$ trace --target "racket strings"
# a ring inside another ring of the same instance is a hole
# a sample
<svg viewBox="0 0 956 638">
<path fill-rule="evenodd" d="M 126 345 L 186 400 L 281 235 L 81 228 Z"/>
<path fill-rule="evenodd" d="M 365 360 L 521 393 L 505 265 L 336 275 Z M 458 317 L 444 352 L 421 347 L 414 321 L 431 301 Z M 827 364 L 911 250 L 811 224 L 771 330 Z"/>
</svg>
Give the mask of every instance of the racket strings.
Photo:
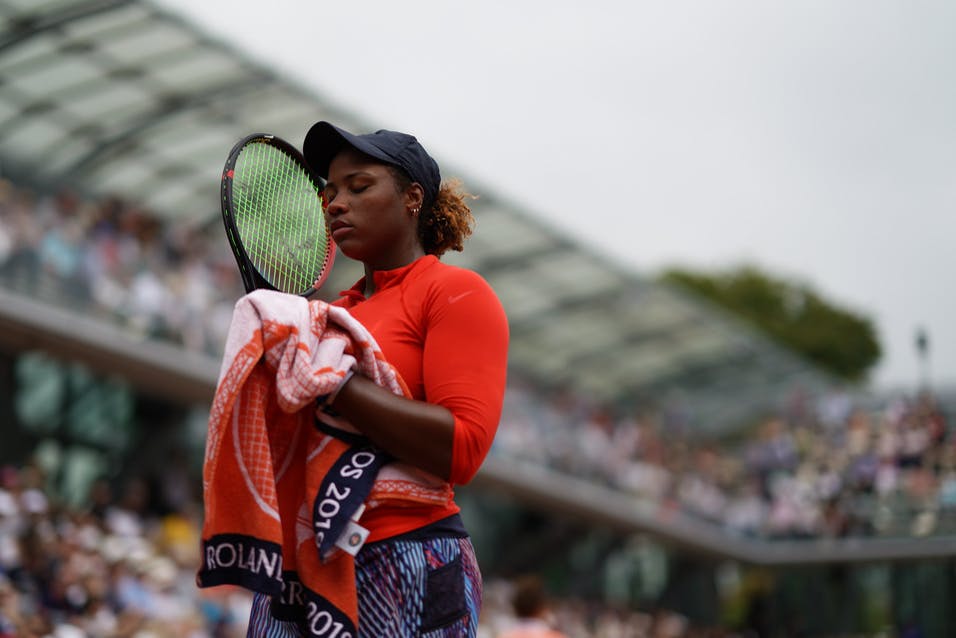
<svg viewBox="0 0 956 638">
<path fill-rule="evenodd" d="M 328 264 L 330 247 L 317 186 L 306 170 L 282 151 L 267 143 L 258 142 L 248 145 L 240 155 L 234 170 L 233 201 L 236 223 L 250 259 L 261 275 L 277 289 L 289 292 L 303 292 L 311 288 Z"/>
</svg>

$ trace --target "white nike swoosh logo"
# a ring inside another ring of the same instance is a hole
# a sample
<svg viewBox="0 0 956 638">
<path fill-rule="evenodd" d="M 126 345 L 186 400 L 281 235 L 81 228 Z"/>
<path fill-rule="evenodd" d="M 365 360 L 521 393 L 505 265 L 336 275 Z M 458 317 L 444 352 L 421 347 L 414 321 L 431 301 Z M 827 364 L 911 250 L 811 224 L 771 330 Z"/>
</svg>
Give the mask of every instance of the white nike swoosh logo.
<svg viewBox="0 0 956 638">
<path fill-rule="evenodd" d="M 453 296 L 448 296 L 448 304 L 452 304 L 458 301 L 464 297 L 472 293 L 474 290 L 470 290 L 463 293 Z"/>
</svg>

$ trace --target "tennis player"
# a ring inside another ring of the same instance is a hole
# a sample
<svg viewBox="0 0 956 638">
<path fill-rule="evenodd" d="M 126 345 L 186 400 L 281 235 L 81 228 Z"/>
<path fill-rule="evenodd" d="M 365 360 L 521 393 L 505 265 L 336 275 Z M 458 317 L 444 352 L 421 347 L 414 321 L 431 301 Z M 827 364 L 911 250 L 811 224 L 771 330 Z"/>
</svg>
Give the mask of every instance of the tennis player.
<svg viewBox="0 0 956 638">
<path fill-rule="evenodd" d="M 336 301 L 366 326 L 406 383 L 413 399 L 396 396 L 360 375 L 345 379 L 330 407 L 399 462 L 451 485 L 466 484 L 475 475 L 492 445 L 501 412 L 506 380 L 508 325 L 501 303 L 487 282 L 474 272 L 442 263 L 439 259 L 448 249 L 460 251 L 475 222 L 458 183 L 442 183 L 438 165 L 413 135 L 384 130 L 358 136 L 324 121 L 310 128 L 302 147 L 306 161 L 317 174 L 328 180 L 324 194 L 331 233 L 341 253 L 364 264 L 365 276 Z M 371 532 L 356 558 L 360 637 L 475 637 L 483 585 L 473 548 L 453 498 L 440 505 L 382 506 L 366 510 L 359 523 Z M 298 636 L 294 625 L 270 618 L 267 597 L 257 596 L 250 621 L 250 636 Z"/>
</svg>

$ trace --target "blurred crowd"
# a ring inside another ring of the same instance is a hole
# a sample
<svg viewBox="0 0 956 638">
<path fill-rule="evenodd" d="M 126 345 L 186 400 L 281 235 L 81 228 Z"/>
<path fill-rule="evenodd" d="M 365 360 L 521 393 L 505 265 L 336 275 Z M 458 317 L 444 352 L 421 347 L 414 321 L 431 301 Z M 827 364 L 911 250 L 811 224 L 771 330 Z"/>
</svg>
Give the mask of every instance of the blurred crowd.
<svg viewBox="0 0 956 638">
<path fill-rule="evenodd" d="M 68 188 L 45 198 L 0 178 L 0 286 L 43 300 L 56 302 L 114 322 L 139 335 L 177 342 L 194 351 L 220 352 L 235 300 L 242 293 L 238 272 L 219 223 L 193 224 L 188 218 L 166 225 L 147 211 L 118 198 L 89 199 Z"/>
<path fill-rule="evenodd" d="M 248 593 L 232 588 L 196 589 L 194 572 L 198 563 L 198 509 L 160 513 L 150 508 L 145 484 L 133 479 L 115 499 L 111 485 L 105 481 L 94 482 L 86 507 L 64 507 L 46 488 L 46 474 L 34 464 L 18 468 L 6 466 L 0 470 L 0 636 L 73 638 L 85 636 L 120 637 L 214 637 L 243 635 L 249 604 Z"/>
<path fill-rule="evenodd" d="M 196 500 L 174 510 L 166 507 L 143 477 L 131 477 L 118 488 L 107 480 L 94 481 L 84 507 L 68 507 L 45 487 L 51 481 L 37 464 L 0 468 L 0 638 L 83 638 L 236 638 L 244 636 L 251 602 L 249 591 L 227 586 L 204 589 L 196 588 L 200 523 Z M 682 638 L 732 636 L 716 629 L 695 628 L 676 612 L 661 610 L 642 612 L 577 599 L 553 600 L 544 619 L 571 638 Z M 512 606 L 513 582 L 502 579 L 487 579 L 479 637 L 494 638 L 520 620 Z"/>
<path fill-rule="evenodd" d="M 510 579 L 497 579 L 485 583 L 479 638 L 757 638 L 756 634 L 746 630 L 737 631 L 726 628 L 693 623 L 685 616 L 673 610 L 659 606 L 640 610 L 624 606 L 575 598 L 557 597 L 548 593 L 546 584 L 537 573 L 518 574 Z"/>
<path fill-rule="evenodd" d="M 814 402 L 796 401 L 797 408 L 781 410 L 722 440 L 678 434 L 662 412 L 615 414 L 604 406 L 593 406 L 570 394 L 559 394 L 544 402 L 540 394 L 513 380 L 509 383 L 504 417 L 493 452 L 541 464 L 632 494 L 639 503 L 664 515 L 677 511 L 708 521 L 734 534 L 780 539 L 856 536 L 921 536 L 937 533 L 956 533 L 956 438 L 931 393 L 872 403 L 837 390 Z"/>
</svg>

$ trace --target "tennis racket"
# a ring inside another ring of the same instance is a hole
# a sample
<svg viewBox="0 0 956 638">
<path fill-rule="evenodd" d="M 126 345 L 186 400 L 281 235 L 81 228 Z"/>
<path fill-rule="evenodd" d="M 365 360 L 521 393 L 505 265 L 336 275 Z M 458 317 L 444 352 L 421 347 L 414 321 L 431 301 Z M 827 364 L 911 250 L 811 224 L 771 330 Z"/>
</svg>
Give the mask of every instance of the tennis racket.
<svg viewBox="0 0 956 638">
<path fill-rule="evenodd" d="M 328 277 L 334 259 L 335 249 L 324 214 L 322 194 L 324 182 L 309 169 L 299 151 L 286 141 L 270 134 L 252 134 L 238 141 L 228 154 L 221 181 L 221 205 L 226 234 L 238 265 L 246 292 L 264 288 L 308 297 L 315 293 Z"/>
</svg>

